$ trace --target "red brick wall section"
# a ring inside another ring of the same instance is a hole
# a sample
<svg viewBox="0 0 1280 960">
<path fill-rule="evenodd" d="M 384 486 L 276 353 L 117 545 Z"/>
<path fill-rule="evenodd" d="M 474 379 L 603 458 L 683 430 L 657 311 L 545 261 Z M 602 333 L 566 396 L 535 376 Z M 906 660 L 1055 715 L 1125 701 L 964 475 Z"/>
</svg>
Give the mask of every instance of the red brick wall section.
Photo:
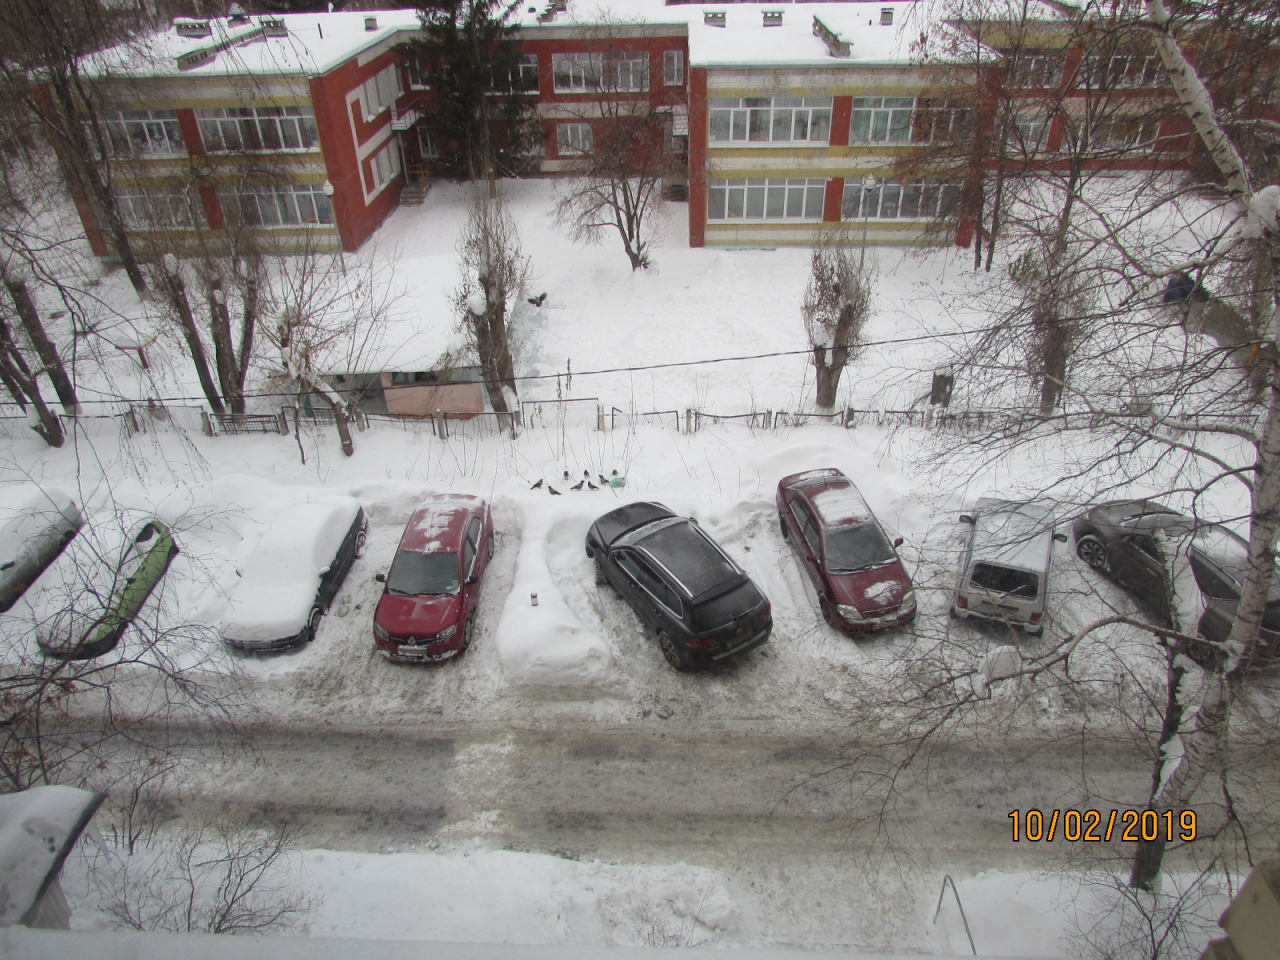
<svg viewBox="0 0 1280 960">
<path fill-rule="evenodd" d="M 391 63 L 397 62 L 399 55 L 391 49 L 362 67 L 354 57 L 329 73 L 310 81 L 312 102 L 328 180 L 334 187 L 333 207 L 344 250 L 355 251 L 375 232 L 380 224 L 397 206 L 403 184 L 403 175 L 388 185 L 366 206 L 361 166 L 352 127 L 362 144 L 389 127 L 391 120 L 390 110 L 384 111 L 371 122 L 366 122 L 355 107 L 348 113 L 347 94 Z M 406 89 L 406 94 L 397 103 L 406 104 L 415 93 Z"/>
<path fill-rule="evenodd" d="M 187 108 L 176 110 L 179 125 L 187 152 L 192 156 L 204 156 L 205 152 L 197 118 L 194 109 Z"/>
<path fill-rule="evenodd" d="M 829 143 L 833 146 L 848 144 L 850 135 L 852 104 L 852 96 L 835 96 L 833 100 L 833 108 Z"/>
<path fill-rule="evenodd" d="M 823 212 L 823 222 L 836 223 L 840 222 L 844 186 L 845 182 L 845 177 L 832 177 L 827 180 Z"/>
<path fill-rule="evenodd" d="M 701 247 L 705 245 L 705 236 L 707 201 L 707 183 L 706 170 L 708 133 L 707 70 L 703 66 L 690 70 L 689 84 L 689 247 Z"/>
</svg>

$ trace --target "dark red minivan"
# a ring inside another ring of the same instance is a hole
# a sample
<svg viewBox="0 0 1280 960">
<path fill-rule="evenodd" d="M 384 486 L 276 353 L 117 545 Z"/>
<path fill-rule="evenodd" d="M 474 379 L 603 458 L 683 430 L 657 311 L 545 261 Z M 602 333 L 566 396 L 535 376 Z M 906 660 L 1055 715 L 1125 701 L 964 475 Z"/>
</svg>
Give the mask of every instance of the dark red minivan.
<svg viewBox="0 0 1280 960">
<path fill-rule="evenodd" d="M 440 661 L 460 655 L 470 644 L 483 576 L 492 557 L 494 536 L 490 509 L 484 500 L 475 496 L 450 494 L 430 496 L 408 521 L 389 572 L 376 578 L 386 584 L 375 611 L 373 628 L 376 646 L 385 659 L 402 662 Z"/>
<path fill-rule="evenodd" d="M 817 592 L 821 614 L 829 624 L 849 634 L 866 634 L 911 622 L 917 613 L 913 586 L 895 550 L 902 538 L 890 541 L 853 483 L 837 469 L 819 469 L 791 475 L 780 481 L 776 497 L 783 537 L 791 543 Z"/>
</svg>

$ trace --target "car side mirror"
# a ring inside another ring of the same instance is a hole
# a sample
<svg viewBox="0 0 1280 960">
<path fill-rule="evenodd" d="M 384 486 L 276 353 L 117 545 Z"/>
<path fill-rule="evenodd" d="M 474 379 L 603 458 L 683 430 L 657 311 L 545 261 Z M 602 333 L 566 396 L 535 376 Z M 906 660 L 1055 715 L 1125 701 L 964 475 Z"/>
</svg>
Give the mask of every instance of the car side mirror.
<svg viewBox="0 0 1280 960">
<path fill-rule="evenodd" d="M 973 524 L 974 522 L 973 517 L 967 514 L 961 514 L 959 517 L 959 522 L 969 524 Z"/>
<path fill-rule="evenodd" d="M 468 585 L 473 585 L 479 582 L 479 577 L 476 575 L 471 575 L 466 579 L 465 583 Z"/>
<path fill-rule="evenodd" d="M 902 546 L 904 542 L 904 537 L 896 537 L 893 542 L 893 546 L 896 548 Z"/>
<path fill-rule="evenodd" d="M 326 567 L 319 568 L 317 572 L 321 576 L 325 575 L 330 572 L 330 566 L 324 566 Z"/>
<path fill-rule="evenodd" d="M 9 561 L 0 566 L 0 570 L 7 570 L 15 566 L 15 561 Z"/>
<path fill-rule="evenodd" d="M 386 577 L 383 573 L 375 574 L 374 579 L 377 582 L 382 583 L 386 583 Z"/>
<path fill-rule="evenodd" d="M 1053 539 L 1058 542 L 1062 543 L 1066 543 L 1068 539 L 1067 535 L 1063 533 L 1058 532 L 1053 534 Z"/>
</svg>

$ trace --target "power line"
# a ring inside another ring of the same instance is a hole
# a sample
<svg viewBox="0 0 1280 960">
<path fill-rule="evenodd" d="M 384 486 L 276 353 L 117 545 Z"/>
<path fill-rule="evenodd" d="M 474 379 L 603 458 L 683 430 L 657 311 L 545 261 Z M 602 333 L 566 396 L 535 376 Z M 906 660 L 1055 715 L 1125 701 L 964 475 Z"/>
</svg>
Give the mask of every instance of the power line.
<svg viewBox="0 0 1280 960">
<path fill-rule="evenodd" d="M 812 347 L 798 350 L 768 352 L 758 354 L 607 368 L 585 371 L 570 371 L 538 375 L 516 376 L 510 379 L 517 381 L 555 380 L 563 378 L 634 372 L 754 360 L 790 356 L 810 355 Z M 969 336 L 986 331 L 978 329 L 863 342 L 862 347 L 894 345 L 960 336 Z M 120 397 L 108 400 L 82 400 L 81 403 L 137 403 L 150 401 L 157 402 L 207 402 L 207 397 L 202 395 L 185 397 L 150 397 L 139 400 Z M 244 394 L 245 399 L 296 398 L 302 391 L 251 393 Z M 500 380 L 474 380 L 466 382 L 487 385 L 493 383 L 508 382 Z"/>
</svg>

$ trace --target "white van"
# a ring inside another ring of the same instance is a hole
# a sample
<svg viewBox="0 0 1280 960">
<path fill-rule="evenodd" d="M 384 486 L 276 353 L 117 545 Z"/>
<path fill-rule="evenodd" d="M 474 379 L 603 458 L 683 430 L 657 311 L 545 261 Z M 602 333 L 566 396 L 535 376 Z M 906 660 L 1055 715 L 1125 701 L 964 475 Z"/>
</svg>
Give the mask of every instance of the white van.
<svg viewBox="0 0 1280 960">
<path fill-rule="evenodd" d="M 1022 627 L 1029 635 L 1042 634 L 1046 591 L 1052 562 L 1054 541 L 1066 542 L 1066 534 L 1055 533 L 1052 509 L 1044 504 L 1014 502 L 985 497 L 979 499 L 974 513 L 961 515 L 959 519 L 970 526 L 970 535 L 961 554 L 960 573 L 952 613 L 959 618 L 999 621 Z"/>
</svg>

